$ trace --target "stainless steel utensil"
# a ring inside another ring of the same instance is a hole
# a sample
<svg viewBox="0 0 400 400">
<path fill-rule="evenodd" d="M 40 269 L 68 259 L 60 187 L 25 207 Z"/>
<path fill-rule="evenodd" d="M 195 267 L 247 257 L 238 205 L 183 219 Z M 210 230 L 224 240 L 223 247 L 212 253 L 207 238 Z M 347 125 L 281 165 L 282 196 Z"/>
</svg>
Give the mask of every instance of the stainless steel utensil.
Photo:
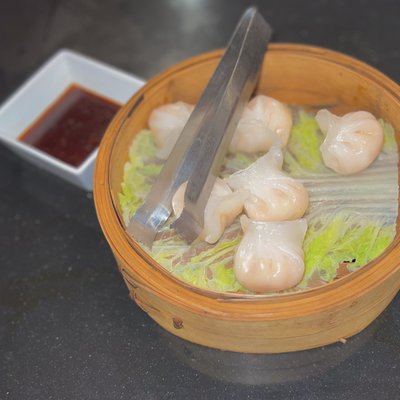
<svg viewBox="0 0 400 400">
<path fill-rule="evenodd" d="M 128 225 L 128 232 L 138 241 L 151 247 L 157 232 L 167 220 L 172 210 L 171 201 L 174 194 L 181 184 L 187 181 L 183 213 L 171 226 L 190 243 L 199 235 L 203 226 L 204 210 L 211 191 L 244 106 L 254 89 L 263 58 L 272 30 L 256 9 L 252 7 L 243 14 L 232 36 L 227 49 L 177 141 L 170 155 L 141 207 L 137 211 Z"/>
</svg>

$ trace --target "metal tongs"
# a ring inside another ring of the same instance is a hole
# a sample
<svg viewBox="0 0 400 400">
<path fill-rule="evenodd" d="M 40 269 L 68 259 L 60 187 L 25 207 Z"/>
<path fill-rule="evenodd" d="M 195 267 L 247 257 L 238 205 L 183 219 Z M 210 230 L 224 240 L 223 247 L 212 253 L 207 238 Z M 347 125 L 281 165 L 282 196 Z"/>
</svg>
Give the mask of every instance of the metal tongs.
<svg viewBox="0 0 400 400">
<path fill-rule="evenodd" d="M 272 29 L 255 8 L 251 7 L 243 14 L 231 38 L 226 51 L 178 139 L 170 155 L 142 205 L 129 222 L 128 231 L 137 241 L 151 247 L 157 233 L 167 220 L 172 212 L 172 197 L 182 183 L 187 181 L 182 214 L 171 225 L 180 236 L 190 243 L 197 238 L 203 228 L 205 207 L 218 174 L 228 147 L 245 105 L 254 90 L 265 51 L 271 35 Z"/>
</svg>

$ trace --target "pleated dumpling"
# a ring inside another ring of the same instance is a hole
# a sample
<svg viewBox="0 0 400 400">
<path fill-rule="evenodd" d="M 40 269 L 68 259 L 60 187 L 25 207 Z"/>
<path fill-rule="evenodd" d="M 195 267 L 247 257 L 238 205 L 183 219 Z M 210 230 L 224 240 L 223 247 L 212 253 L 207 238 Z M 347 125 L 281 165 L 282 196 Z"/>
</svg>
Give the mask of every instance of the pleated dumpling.
<svg viewBox="0 0 400 400">
<path fill-rule="evenodd" d="M 220 238 L 225 230 L 243 210 L 243 204 L 248 195 L 247 191 L 239 191 L 233 192 L 224 180 L 217 178 L 212 190 L 204 212 L 204 227 L 199 238 L 211 244 L 216 243 Z M 179 187 L 172 200 L 172 206 L 175 216 L 179 217 L 182 212 L 184 204 L 184 197 L 187 181 Z"/>
<path fill-rule="evenodd" d="M 262 95 L 258 95 L 251 100 L 245 107 L 241 118 L 231 141 L 229 151 L 233 153 L 238 151 L 248 153 L 268 152 L 272 145 L 277 145 L 280 147 L 285 147 L 289 139 L 292 123 L 292 116 L 288 107 L 276 100 L 270 97 Z"/>
<path fill-rule="evenodd" d="M 300 218 L 304 215 L 309 203 L 309 199 L 308 192 L 300 182 L 290 177 L 282 171 L 283 157 L 282 151 L 279 147 L 273 146 L 267 154 L 261 157 L 247 168 L 233 173 L 227 180 L 230 187 L 235 190 L 243 189 L 248 190 L 250 194 L 245 201 L 244 206 L 245 212 L 251 219 L 261 221 L 277 221 L 292 220 Z"/>
<path fill-rule="evenodd" d="M 240 220 L 244 234 L 243 238 L 239 245 L 234 258 L 234 269 L 237 280 L 247 289 L 256 292 L 278 291 L 288 289 L 298 284 L 302 279 L 304 272 L 304 255 L 302 246 L 307 228 L 307 221 L 303 219 L 293 221 L 275 222 L 267 222 L 253 221 L 243 215 Z"/>
<path fill-rule="evenodd" d="M 167 159 L 193 110 L 194 106 L 181 101 L 164 105 L 153 110 L 149 118 L 148 123 L 158 150 L 156 156 L 162 159 Z"/>
<path fill-rule="evenodd" d="M 359 172 L 367 168 L 376 158 L 380 152 L 383 145 L 383 129 L 381 125 L 371 113 L 364 111 L 351 112 L 341 117 L 335 115 L 325 109 L 318 112 L 315 118 L 319 125 L 321 130 L 325 135 L 325 139 L 320 148 L 324 164 L 338 173 L 346 175 Z"/>
</svg>

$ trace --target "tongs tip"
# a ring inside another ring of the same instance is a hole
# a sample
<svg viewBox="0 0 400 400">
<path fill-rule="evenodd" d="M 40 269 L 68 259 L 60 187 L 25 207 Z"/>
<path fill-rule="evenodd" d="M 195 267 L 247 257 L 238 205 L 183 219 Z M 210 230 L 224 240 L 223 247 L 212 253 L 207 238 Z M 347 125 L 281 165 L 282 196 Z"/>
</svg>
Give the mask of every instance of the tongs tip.
<svg viewBox="0 0 400 400">
<path fill-rule="evenodd" d="M 183 238 L 188 243 L 192 243 L 200 234 L 202 230 L 202 223 L 193 218 L 193 214 L 189 212 L 185 209 L 183 209 L 182 214 L 171 224 L 171 228 L 173 228 L 177 234 Z"/>
<path fill-rule="evenodd" d="M 132 218 L 127 228 L 128 233 L 137 241 L 146 246 L 151 248 L 155 238 L 157 232 L 146 224 L 142 224 L 137 222 L 134 218 Z"/>
<path fill-rule="evenodd" d="M 147 207 L 149 204 L 145 204 L 139 208 L 129 222 L 127 229 L 128 233 L 137 241 L 151 248 L 156 236 L 159 229 L 165 222 L 168 218 L 170 214 L 170 211 L 164 207 L 159 206 L 154 209 L 149 211 Z"/>
</svg>

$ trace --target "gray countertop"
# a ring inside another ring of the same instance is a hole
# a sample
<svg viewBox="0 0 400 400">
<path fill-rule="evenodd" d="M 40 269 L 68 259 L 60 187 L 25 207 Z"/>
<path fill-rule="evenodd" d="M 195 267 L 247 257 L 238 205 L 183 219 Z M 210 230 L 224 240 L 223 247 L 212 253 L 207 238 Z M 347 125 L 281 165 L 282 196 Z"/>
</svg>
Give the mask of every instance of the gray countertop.
<svg viewBox="0 0 400 400">
<path fill-rule="evenodd" d="M 0 399 L 317 399 L 400 399 L 400 299 L 399 295 L 376 321 L 345 344 L 340 343 L 313 350 L 281 355 L 250 355 L 217 351 L 183 341 L 164 331 L 131 301 L 96 219 L 92 195 L 74 187 L 30 165 L 0 145 Z M 73 49 L 147 79 L 179 60 L 225 45 L 247 1 L 211 0 L 157 0 L 85 1 L 17 0 L 3 3 L 0 8 L 0 101 L 4 100 L 38 67 L 59 48 Z M 274 41 L 298 42 L 323 46 L 352 55 L 376 67 L 396 81 L 400 81 L 400 52 L 399 47 L 400 1 L 317 1 L 271 0 L 258 3 L 260 11 L 272 24 L 275 30 Z"/>
</svg>

